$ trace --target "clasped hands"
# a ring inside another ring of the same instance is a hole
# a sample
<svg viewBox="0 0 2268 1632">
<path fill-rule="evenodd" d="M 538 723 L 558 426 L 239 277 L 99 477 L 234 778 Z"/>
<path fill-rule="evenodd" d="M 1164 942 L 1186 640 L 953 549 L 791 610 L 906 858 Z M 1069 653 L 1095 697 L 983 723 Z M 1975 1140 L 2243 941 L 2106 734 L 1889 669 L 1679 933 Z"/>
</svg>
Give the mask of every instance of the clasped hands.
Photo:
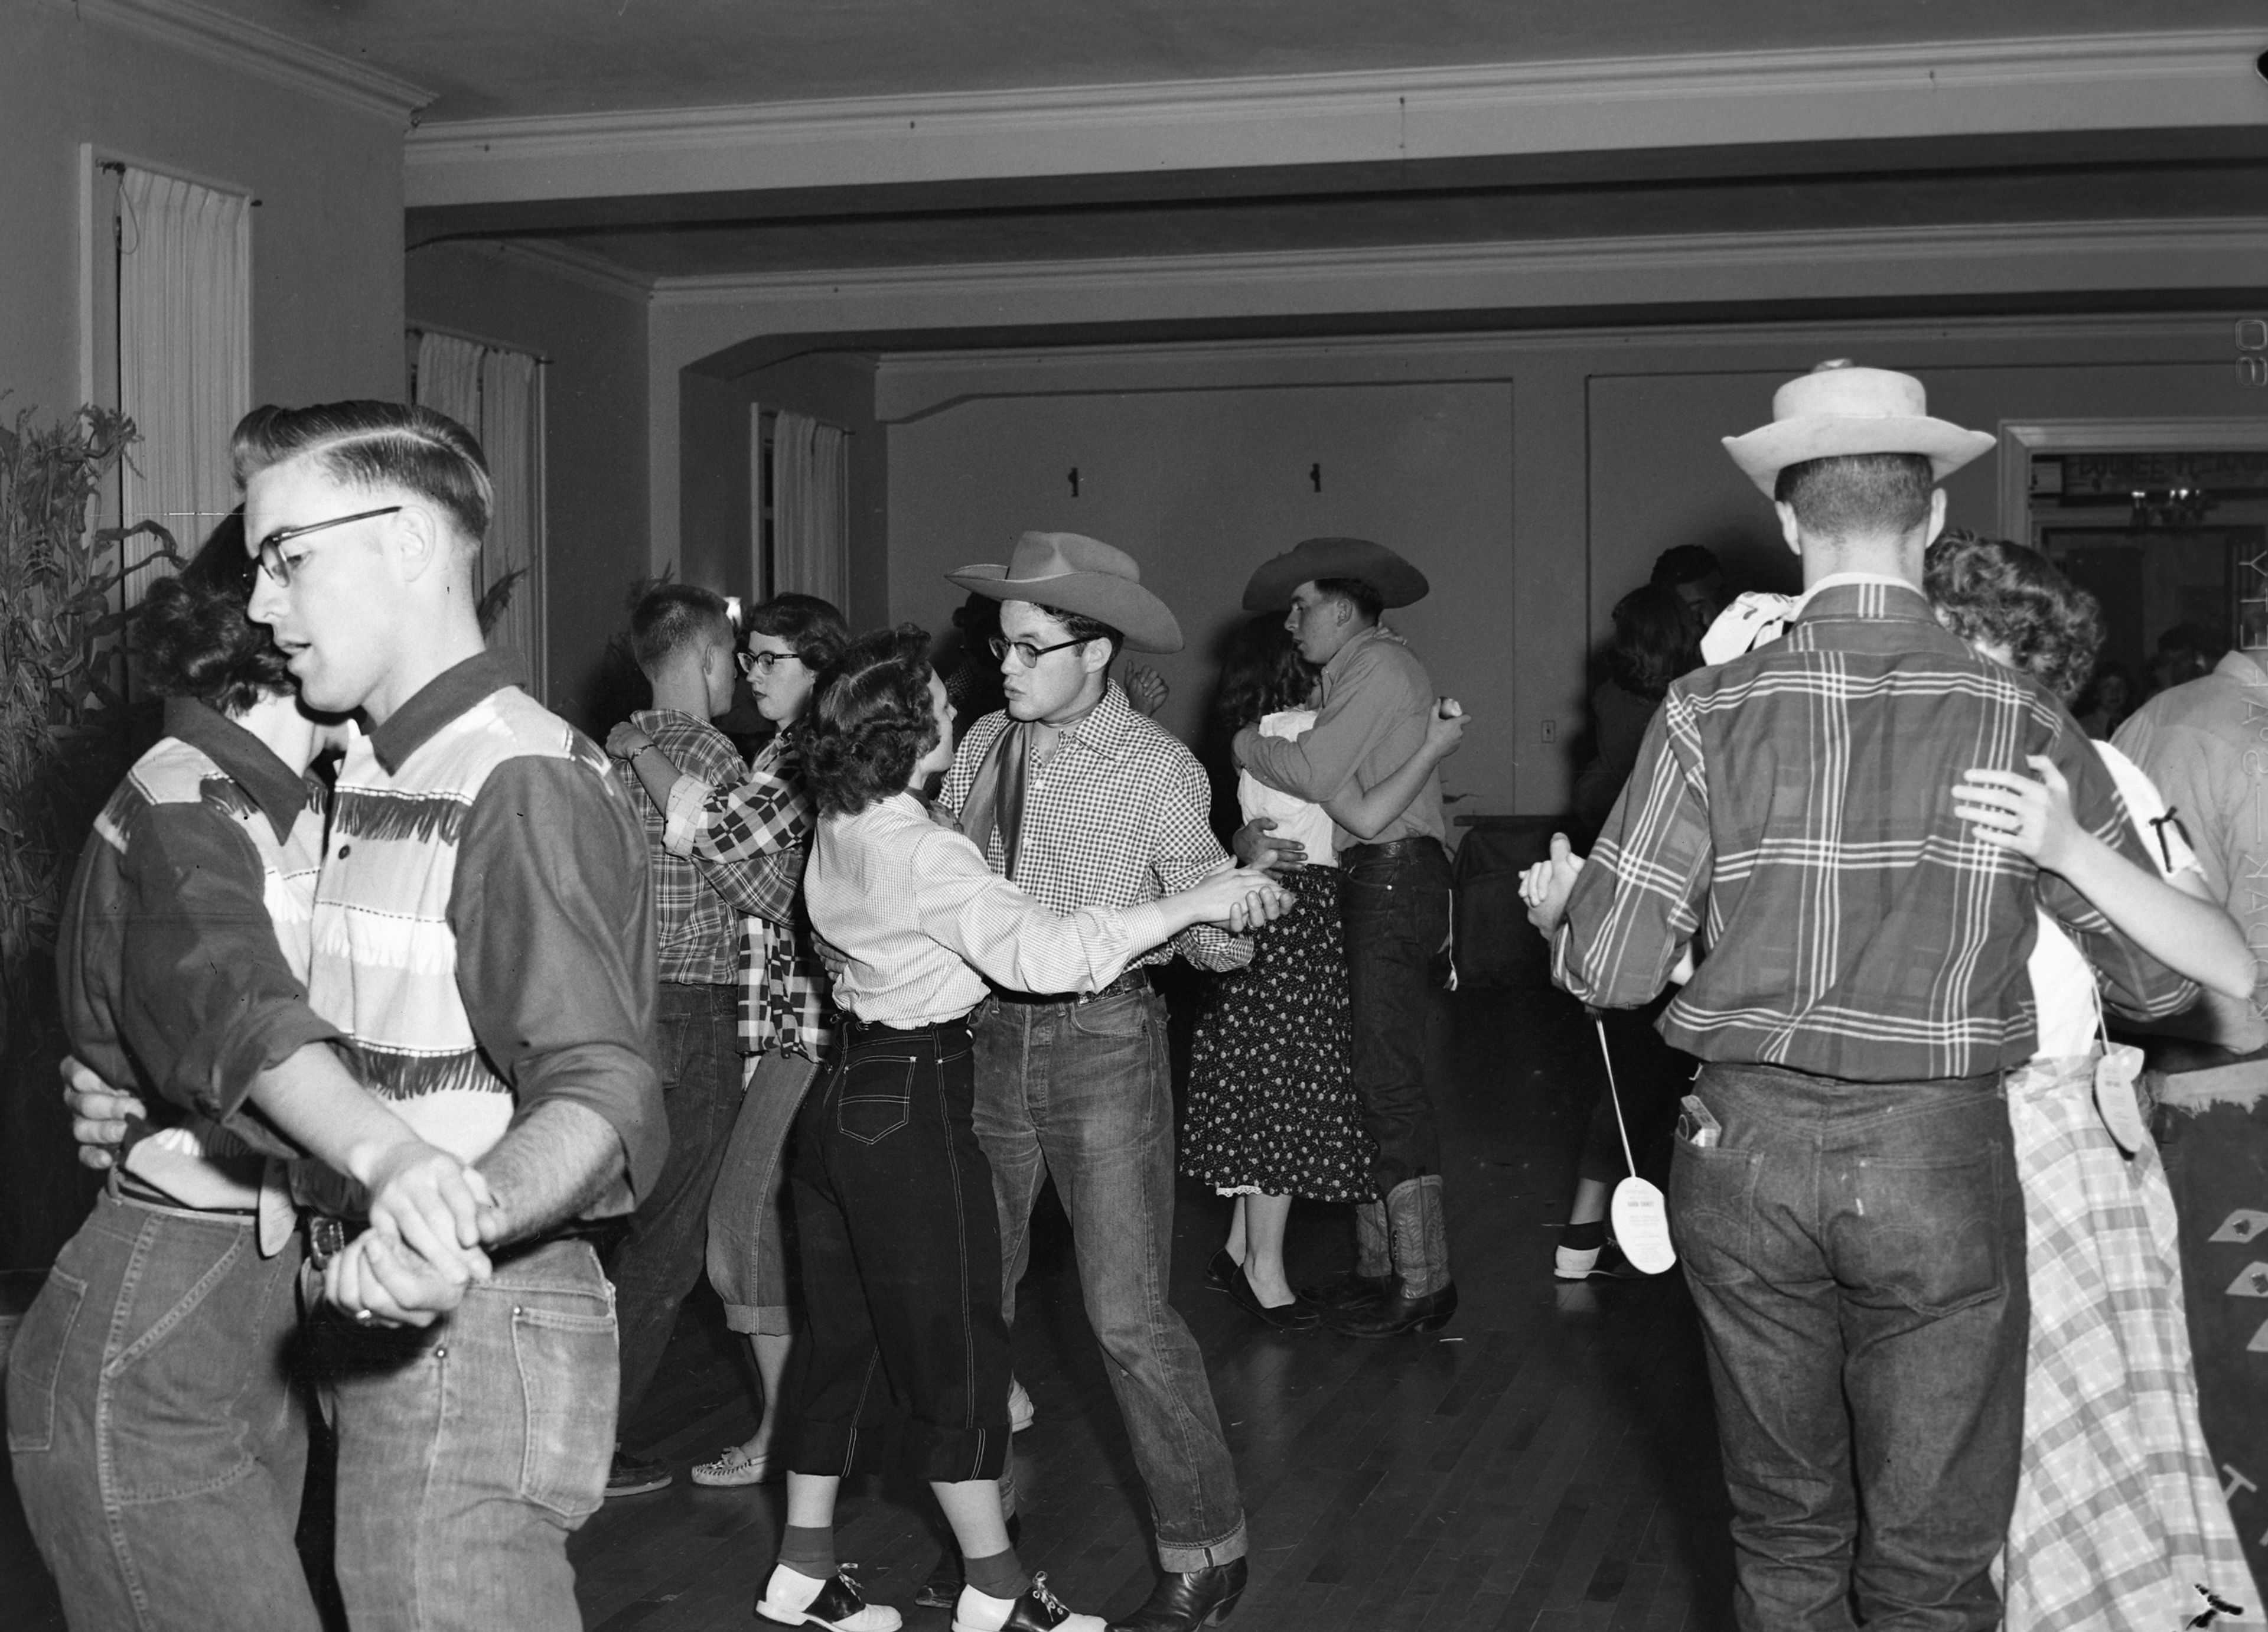
<svg viewBox="0 0 2268 1632">
<path fill-rule="evenodd" d="M 370 1226 L 332 1259 L 324 1272 L 326 1298 L 362 1324 L 424 1327 L 460 1304 L 469 1284 L 488 1280 L 492 1271 L 484 1246 L 500 1239 L 507 1226 L 504 1214 L 482 1173 L 438 1148 L 412 1136 L 375 1154 L 368 1175 Z M 81 1164 L 99 1171 L 110 1168 L 133 1121 L 144 1119 L 147 1109 L 136 1096 L 115 1089 L 77 1058 L 65 1057 L 59 1068 Z"/>
</svg>

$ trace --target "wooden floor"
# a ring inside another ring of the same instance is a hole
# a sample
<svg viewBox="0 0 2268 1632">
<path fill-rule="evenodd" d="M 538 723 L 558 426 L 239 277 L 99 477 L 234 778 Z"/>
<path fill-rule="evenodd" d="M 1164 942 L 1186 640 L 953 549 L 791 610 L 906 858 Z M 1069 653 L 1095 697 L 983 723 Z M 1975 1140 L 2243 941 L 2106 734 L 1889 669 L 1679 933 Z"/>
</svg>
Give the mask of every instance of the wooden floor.
<svg viewBox="0 0 2268 1632">
<path fill-rule="evenodd" d="M 1549 1268 L 1580 1132 L 1600 1077 L 1594 1044 L 1572 1003 L 1524 982 L 1520 990 L 1466 992 L 1442 999 L 1438 1033 L 1459 1317 L 1444 1334 L 1383 1342 L 1274 1334 L 1203 1283 L 1203 1264 L 1224 1231 L 1227 1203 L 1184 1184 L 1176 1220 L 1174 1300 L 1197 1334 L 1237 1461 L 1251 1531 L 1251 1584 L 1230 1626 L 1242 1632 L 1524 1628 L 1669 1632 L 1729 1624 L 1729 1551 L 1709 1401 L 1690 1307 L 1679 1278 L 1560 1284 Z M 1038 1423 L 1017 1440 L 1026 1558 L 1074 1608 L 1108 1614 L 1137 1606 L 1155 1574 L 1145 1503 L 1099 1355 L 1080 1311 L 1064 1227 L 1057 1213 L 1042 1218 L 1015 1329 L 1018 1370 L 1037 1403 Z M 610 1503 L 572 1542 L 587 1624 L 598 1632 L 664 1632 L 744 1625 L 783 1520 L 782 1488 L 703 1491 L 681 1477 L 668 1490 Z M 659 1383 L 625 1437 L 631 1448 L 685 1467 L 751 1430 L 754 1413 L 731 1342 L 707 1294 L 681 1320 Z M 880 1479 L 846 1489 L 836 1538 L 874 1599 L 903 1608 L 910 1632 L 945 1632 L 948 1614 L 909 1606 L 938 1550 L 924 1491 Z M 30 1552 L 11 1492 L 0 1503 L 0 1600 L 21 1632 L 62 1625 L 50 1586 Z M 1291 1226 L 1293 1279 L 1341 1267 L 1351 1253 L 1347 1209 L 1301 1206 Z"/>
</svg>

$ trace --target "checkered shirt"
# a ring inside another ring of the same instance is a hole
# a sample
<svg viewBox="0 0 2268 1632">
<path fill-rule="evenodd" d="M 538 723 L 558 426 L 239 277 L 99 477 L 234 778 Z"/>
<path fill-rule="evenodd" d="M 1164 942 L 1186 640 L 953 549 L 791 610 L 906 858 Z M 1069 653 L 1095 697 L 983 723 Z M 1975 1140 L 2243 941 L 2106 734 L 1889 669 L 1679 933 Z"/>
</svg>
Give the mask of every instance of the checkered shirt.
<svg viewBox="0 0 2268 1632">
<path fill-rule="evenodd" d="M 2069 714 L 2028 679 L 1975 655 L 1939 625 L 1918 592 L 1871 580 L 1822 587 L 1781 642 L 1675 682 L 1647 731 L 1632 775 L 1575 887 L 1554 951 L 1555 978 L 1572 994 L 1603 1007 L 1638 1007 L 1655 996 L 1691 941 L 1708 953 L 1660 1022 L 1667 1040 L 1708 1061 L 1769 1062 L 1845 1080 L 1892 1082 L 1981 1076 L 2022 1064 L 2035 1049 L 2035 1007 L 2027 970 L 2040 906 L 2062 924 L 2102 974 L 2110 1003 L 2133 1017 L 2162 1017 L 2188 1006 L 2198 989 L 2139 951 L 2068 885 L 2012 852 L 1980 842 L 1952 810 L 1952 790 L 1969 767 L 2027 770 L 2026 755 L 2047 754 L 2068 779 L 2079 822 L 2138 865 L 2151 866 L 2106 768 Z"/>
<path fill-rule="evenodd" d="M 781 731 L 760 750 L 744 780 L 700 798 L 672 798 L 672 845 L 705 864 L 740 869 L 744 887 L 730 897 L 743 911 L 737 975 L 740 992 L 739 1033 L 743 1053 L 754 1055 L 773 1048 L 818 1062 L 823 1058 L 835 1023 L 827 974 L 814 946 L 800 888 L 812 827 L 812 809 L 800 784 L 792 731 Z"/>
<path fill-rule="evenodd" d="M 1014 880 L 1057 913 L 1084 908 L 1122 908 L 1189 888 L 1219 866 L 1226 855 L 1210 827 L 1211 788 L 1204 771 L 1184 745 L 1133 709 L 1115 680 L 1090 714 L 1063 731 L 1048 763 L 1028 767 Z M 1138 959 L 1133 966 L 1163 963 L 1177 952 L 1203 968 L 1233 969 L 1250 961 L 1252 944 L 1211 925 L 1198 925 Z M 990 746 L 1011 722 L 1005 711 L 984 716 L 966 731 L 939 798 L 942 810 L 957 817 Z M 996 826 L 986 855 L 995 871 L 1007 871 L 1001 834 Z"/>
<path fill-rule="evenodd" d="M 735 979 L 738 915 L 705 865 L 671 853 L 664 845 L 668 817 L 633 775 L 619 777 L 644 827 L 648 845 L 649 882 L 654 904 L 660 980 L 670 983 L 724 985 Z M 634 714 L 632 720 L 676 766 L 681 773 L 717 789 L 734 786 L 747 773 L 730 739 L 711 724 L 674 709 L 650 709 Z"/>
</svg>

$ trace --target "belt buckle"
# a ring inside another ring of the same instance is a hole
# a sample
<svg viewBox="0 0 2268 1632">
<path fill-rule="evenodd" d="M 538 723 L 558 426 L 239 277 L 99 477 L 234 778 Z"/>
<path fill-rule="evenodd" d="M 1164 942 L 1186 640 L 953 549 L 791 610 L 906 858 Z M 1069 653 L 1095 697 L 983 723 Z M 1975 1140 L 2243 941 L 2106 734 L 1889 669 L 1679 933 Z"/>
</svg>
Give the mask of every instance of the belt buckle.
<svg viewBox="0 0 2268 1632">
<path fill-rule="evenodd" d="M 344 1222 L 338 1217 L 325 1214 L 313 1214 L 308 1218 L 306 1231 L 309 1261 L 318 1269 L 326 1268 L 330 1261 L 344 1250 L 347 1240 Z"/>
</svg>

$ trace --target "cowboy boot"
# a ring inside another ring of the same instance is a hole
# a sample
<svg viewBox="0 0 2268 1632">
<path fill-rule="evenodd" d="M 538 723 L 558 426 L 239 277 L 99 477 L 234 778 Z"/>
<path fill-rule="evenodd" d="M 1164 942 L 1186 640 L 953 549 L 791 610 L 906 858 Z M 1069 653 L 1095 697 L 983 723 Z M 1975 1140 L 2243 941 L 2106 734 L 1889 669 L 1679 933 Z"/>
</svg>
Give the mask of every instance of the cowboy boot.
<svg viewBox="0 0 2268 1632">
<path fill-rule="evenodd" d="M 1442 1181 L 1440 1174 L 1425 1174 L 1395 1186 L 1386 1202 L 1394 1275 L 1389 1290 L 1372 1304 L 1332 1310 L 1326 1317 L 1332 1328 L 1346 1334 L 1369 1337 L 1433 1331 L 1447 1324 L 1457 1307 L 1457 1296 L 1449 1271 Z"/>
<path fill-rule="evenodd" d="M 1376 1302 L 1391 1291 L 1394 1275 L 1387 1207 L 1380 1202 L 1359 1202 L 1355 1210 L 1357 1252 L 1355 1267 L 1309 1287 L 1295 1288 L 1300 1297 L 1325 1310 L 1351 1309 Z"/>
</svg>

